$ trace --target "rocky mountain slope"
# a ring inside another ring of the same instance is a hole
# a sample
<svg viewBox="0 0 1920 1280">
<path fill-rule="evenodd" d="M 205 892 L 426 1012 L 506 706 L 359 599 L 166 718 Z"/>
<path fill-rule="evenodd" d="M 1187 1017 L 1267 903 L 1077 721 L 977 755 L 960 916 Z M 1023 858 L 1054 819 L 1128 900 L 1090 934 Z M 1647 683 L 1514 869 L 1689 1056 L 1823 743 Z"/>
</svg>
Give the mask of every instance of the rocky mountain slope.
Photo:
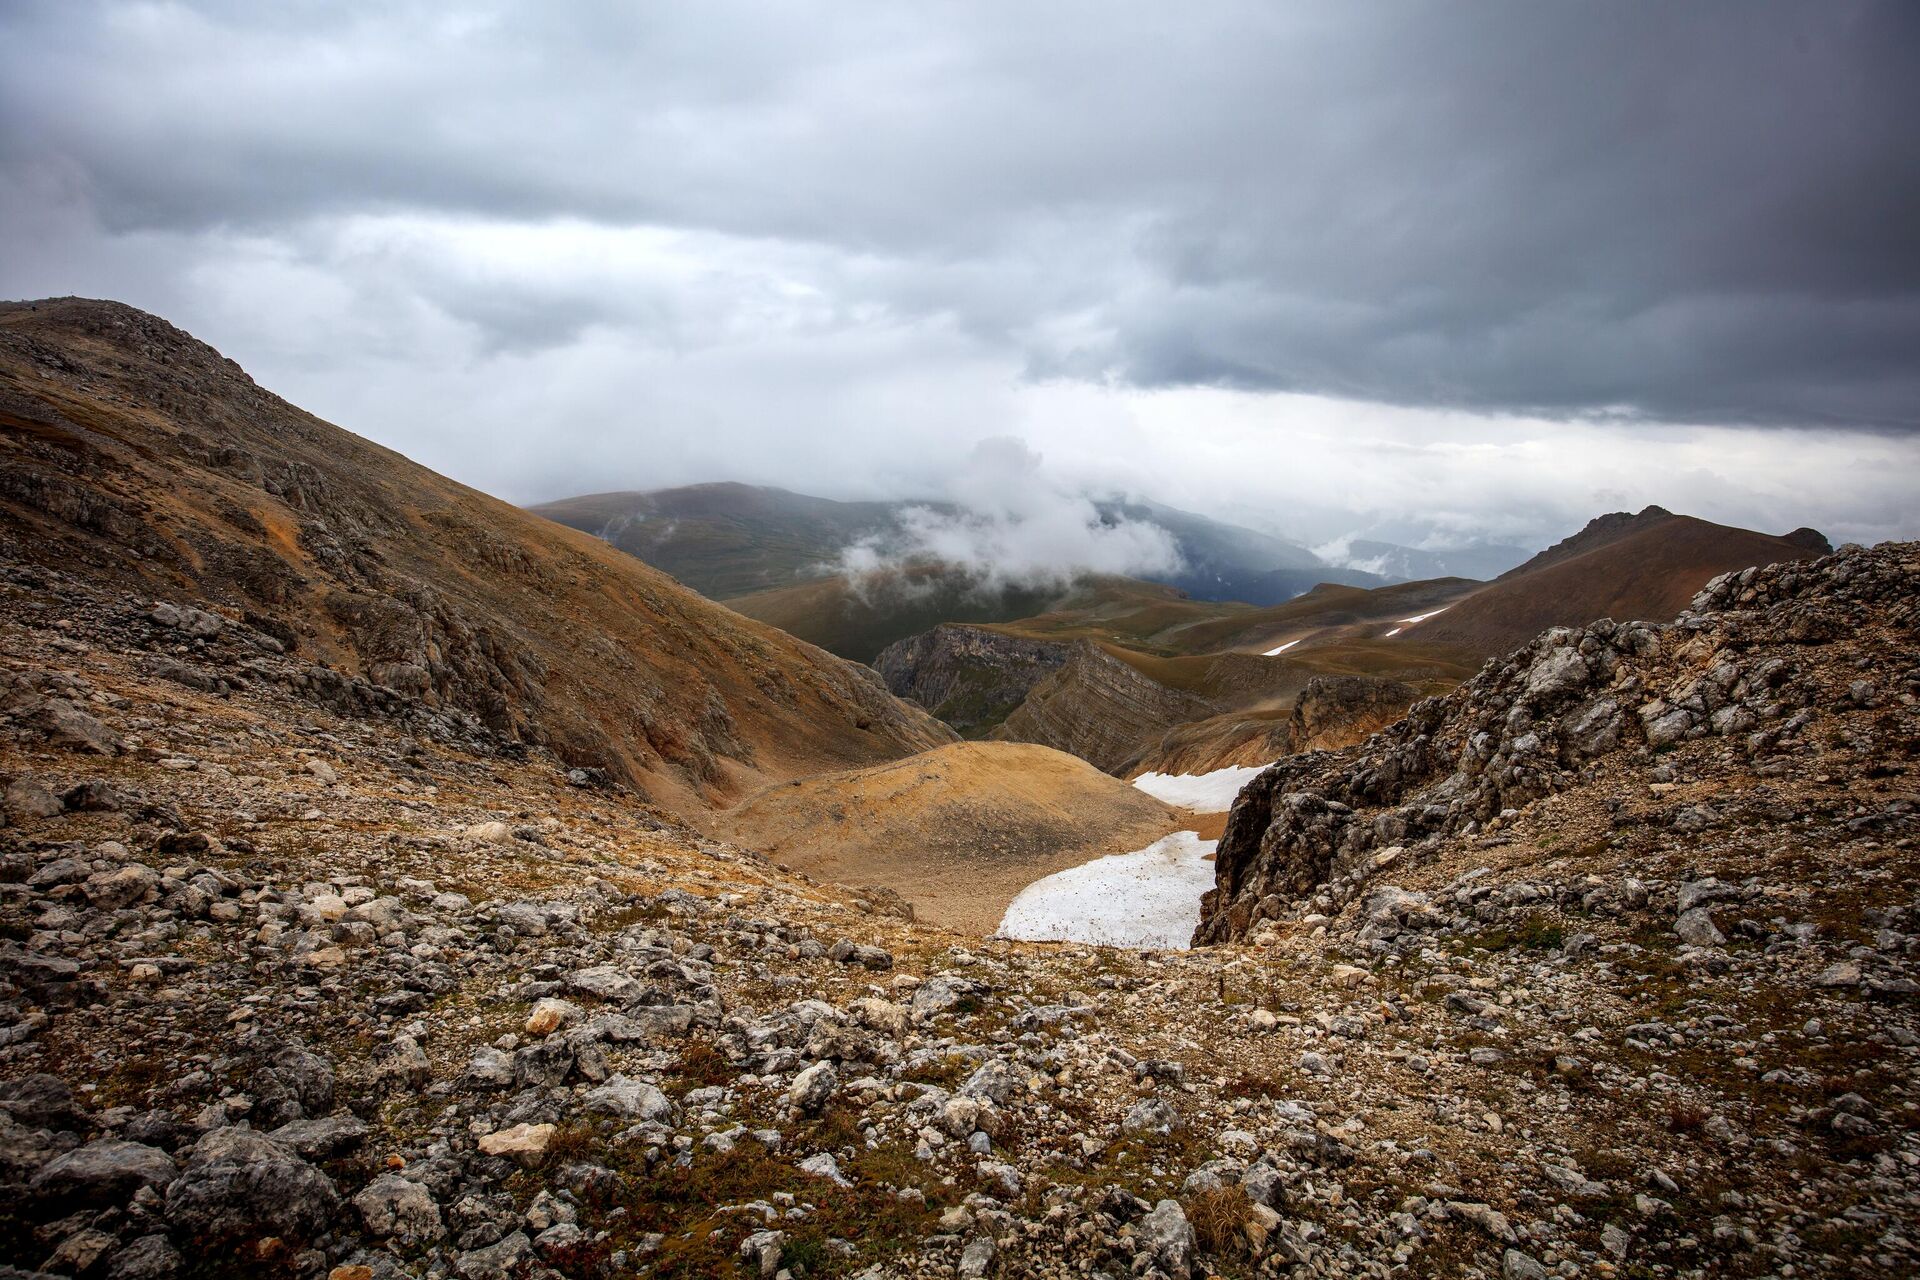
<svg viewBox="0 0 1920 1280">
<path fill-rule="evenodd" d="M 980 936 L 993 932 L 1011 899 L 1034 880 L 1100 856 L 1137 850 L 1183 825 L 1175 810 L 1075 757 L 1037 745 L 1006 742 L 958 743 L 893 763 L 770 786 L 745 798 L 738 806 L 700 820 L 705 831 L 821 878 L 859 886 L 878 885 L 911 903 L 917 917 Z"/>
<path fill-rule="evenodd" d="M 1264 609 L 1192 600 L 1168 588 L 1100 578 L 1083 584 L 1049 611 L 1014 622 L 935 629 L 892 645 L 875 660 L 893 692 L 918 702 L 970 737 L 991 729 L 995 737 L 1046 743 L 1122 772 L 1132 772 L 1166 741 L 1169 757 L 1198 772 L 1235 763 L 1267 763 L 1275 755 L 1256 755 L 1275 734 L 1282 740 L 1295 698 L 1316 677 L 1331 678 L 1349 703 L 1370 685 L 1369 732 L 1393 698 L 1401 711 L 1421 693 L 1443 690 L 1471 672 L 1474 663 L 1415 641 L 1379 640 L 1377 633 L 1410 611 L 1443 609 L 1478 585 L 1458 580 L 1405 584 L 1368 591 L 1326 583 L 1287 605 Z M 1076 644 L 1091 646 L 1077 670 L 1067 661 Z M 1132 671 L 1112 670 L 1107 661 L 1117 661 Z"/>
<path fill-rule="evenodd" d="M 1351 746 L 1399 719 L 1419 697 L 1419 690 L 1398 681 L 1370 677 L 1324 676 L 1309 679 L 1286 712 L 1257 715 L 1230 713 L 1178 726 L 1118 768 L 1123 777 L 1147 771 L 1173 775 L 1205 773 L 1230 766 L 1267 765 L 1286 755 Z"/>
<path fill-rule="evenodd" d="M 152 599 L 27 563 L 0 547 L 0 1264 L 69 1276 L 524 1277 L 1200 1277 L 1912 1275 L 1920 1210 L 1920 914 L 1914 903 L 1915 547 L 1855 553 L 1718 587 L 1705 618 L 1605 642 L 1645 686 L 1619 695 L 1625 741 L 1649 692 L 1669 751 L 1605 753 L 1570 787 L 1496 715 L 1499 806 L 1476 830 L 1369 850 L 1361 891 L 1328 889 L 1318 916 L 1262 918 L 1246 940 L 1179 954 L 981 941 L 888 915 L 880 900 L 786 873 L 534 748 L 510 754 L 353 703 L 323 704 L 256 670 L 257 650 L 196 639 L 151 615 L 212 602 Z M 1589 695 L 1547 688 L 1607 661 L 1587 635 L 1533 653 L 1511 699 L 1543 743 Z M 1365 748 L 1286 775 L 1293 786 L 1388 787 L 1388 756 Z M 1385 738 L 1412 768 L 1426 749 L 1417 733 Z M 1374 760 L 1365 783 L 1330 771 L 1334 760 Z M 1754 714 L 1753 737 L 1711 729 Z"/>
<path fill-rule="evenodd" d="M 12 558 L 141 595 L 197 603 L 153 613 L 148 625 L 178 647 L 163 658 L 197 680 L 202 649 L 244 652 L 264 664 L 249 678 L 284 682 L 336 710 L 384 711 L 433 733 L 485 732 L 509 743 L 549 747 L 574 766 L 605 770 L 674 803 L 696 808 L 768 779 L 888 759 L 952 739 L 944 725 L 889 696 L 873 674 L 715 606 L 611 547 L 453 483 L 277 399 L 212 349 L 155 317 L 114 303 L 64 299 L 0 306 L 0 538 Z"/>
<path fill-rule="evenodd" d="M 1070 645 L 1031 639 L 983 627 L 944 624 L 889 645 L 872 662 L 893 693 L 917 703 L 966 737 L 977 736 L 1002 722 L 1040 680 L 1066 663 Z"/>
<path fill-rule="evenodd" d="M 1414 862 L 1455 840 L 1497 830 L 1527 806 L 1566 793 L 1559 810 L 1602 809 L 1614 816 L 1595 833 L 1606 849 L 1646 822 L 1691 834 L 1796 817 L 1838 816 L 1825 792 L 1837 776 L 1893 796 L 1886 818 L 1905 827 L 1912 819 L 1911 768 L 1920 737 L 1920 562 L 1911 543 L 1718 576 L 1670 623 L 1597 621 L 1583 628 L 1552 628 L 1451 693 L 1417 703 L 1403 720 L 1346 752 L 1309 754 L 1280 761 L 1241 791 L 1218 850 L 1218 886 L 1208 899 L 1199 936 L 1209 941 L 1244 936 L 1267 920 L 1292 919 L 1306 906 L 1320 912 L 1352 899 L 1381 868 Z M 1666 799 L 1684 774 L 1691 783 L 1668 802 L 1647 807 L 1646 796 Z M 1842 831 L 1875 831 L 1882 822 L 1872 818 Z"/>
<path fill-rule="evenodd" d="M 1550 548 L 1418 627 L 1418 638 L 1427 645 L 1448 646 L 1482 657 L 1506 653 L 1551 626 L 1579 626 L 1600 617 L 1665 619 L 1676 614 L 1709 579 L 1721 573 L 1787 560 L 1815 558 L 1832 550 L 1823 535 L 1805 528 L 1780 537 L 1719 525 L 1650 506 L 1638 514 L 1616 513 L 1595 518 L 1579 533 Z"/>
<path fill-rule="evenodd" d="M 1074 643 L 1064 663 L 1038 681 L 1019 705 L 990 734 L 999 740 L 1037 743 L 1076 755 L 1103 770 L 1115 770 L 1138 751 L 1140 743 L 1179 725 L 1214 715 L 1219 706 L 1205 697 L 1160 683 L 1091 641 Z"/>
</svg>

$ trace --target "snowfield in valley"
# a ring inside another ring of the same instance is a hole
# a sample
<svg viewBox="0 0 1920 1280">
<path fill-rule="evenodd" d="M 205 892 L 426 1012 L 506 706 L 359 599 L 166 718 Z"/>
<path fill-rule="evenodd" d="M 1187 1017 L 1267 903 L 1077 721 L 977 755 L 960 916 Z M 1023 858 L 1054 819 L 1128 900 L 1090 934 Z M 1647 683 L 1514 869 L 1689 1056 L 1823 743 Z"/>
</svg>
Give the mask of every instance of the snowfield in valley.
<svg viewBox="0 0 1920 1280">
<path fill-rule="evenodd" d="M 1209 773 L 1194 775 L 1169 775 L 1149 771 L 1132 780 L 1132 785 L 1167 804 L 1183 807 L 1199 813 L 1222 813 L 1228 811 L 1241 788 L 1268 766 L 1229 766 Z"/>
<path fill-rule="evenodd" d="M 1213 854 L 1217 841 L 1200 839 L 1194 831 L 1176 832 L 1139 851 L 1100 858 L 1041 879 L 1022 891 L 1009 906 L 996 936 L 1021 941 L 1072 941 L 1142 949 L 1186 949 L 1200 917 L 1200 897 L 1214 885 Z"/>
</svg>

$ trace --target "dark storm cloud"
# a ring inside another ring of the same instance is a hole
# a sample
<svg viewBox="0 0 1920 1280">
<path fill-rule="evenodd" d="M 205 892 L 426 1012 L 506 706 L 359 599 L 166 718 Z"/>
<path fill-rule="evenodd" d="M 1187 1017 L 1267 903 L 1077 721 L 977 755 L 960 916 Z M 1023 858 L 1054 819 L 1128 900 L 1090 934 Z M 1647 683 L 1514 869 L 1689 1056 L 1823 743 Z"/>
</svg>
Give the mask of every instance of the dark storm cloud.
<svg viewBox="0 0 1920 1280">
<path fill-rule="evenodd" d="M 10 4 L 0 16 L 0 182 L 10 200 L 61 201 L 108 237 L 239 237 L 275 243 L 365 290 L 407 291 L 484 335 L 489 350 L 529 351 L 608 325 L 667 340 L 719 324 L 703 305 L 357 253 L 339 231 L 356 217 L 646 227 L 761 246 L 825 299 L 809 325 L 881 311 L 906 324 L 942 323 L 1043 377 L 1283 390 L 1497 413 L 1614 414 L 1663 421 L 1914 427 L 1920 416 L 1920 6 L 1893 0 L 1655 4 L 1158 4 L 690 5 L 440 4 L 60 3 Z M 764 264 L 745 263 L 700 288 L 732 290 Z"/>
</svg>

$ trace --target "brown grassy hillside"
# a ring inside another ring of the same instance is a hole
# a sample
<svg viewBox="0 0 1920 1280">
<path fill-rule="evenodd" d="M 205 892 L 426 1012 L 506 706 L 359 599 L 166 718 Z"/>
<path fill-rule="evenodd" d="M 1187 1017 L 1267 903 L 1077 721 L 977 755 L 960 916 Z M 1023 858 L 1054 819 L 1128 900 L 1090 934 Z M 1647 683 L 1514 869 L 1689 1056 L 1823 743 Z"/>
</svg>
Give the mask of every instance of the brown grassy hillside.
<svg viewBox="0 0 1920 1280">
<path fill-rule="evenodd" d="M 1605 516 L 1593 521 L 1583 533 L 1547 551 L 1419 626 L 1418 639 L 1430 646 L 1452 646 L 1482 658 L 1503 654 L 1527 642 L 1547 627 L 1582 625 L 1600 618 L 1665 621 L 1674 617 L 1711 578 L 1728 570 L 1817 557 L 1828 549 L 1824 538 L 1805 529 L 1780 538 L 1650 508 L 1634 516 Z"/>
<path fill-rule="evenodd" d="M 166 322 L 118 303 L 61 299 L 0 306 L 0 535 L 18 558 L 126 592 L 130 610 L 174 597 L 216 601 L 228 624 L 308 659 L 314 696 L 379 701 L 425 726 L 471 716 L 500 738 L 551 749 L 568 764 L 603 766 L 666 802 L 699 807 L 769 779 L 886 760 L 951 739 L 943 725 L 887 694 L 871 673 L 712 604 L 608 545 L 467 488 L 300 410 L 259 387 L 235 364 Z"/>
</svg>

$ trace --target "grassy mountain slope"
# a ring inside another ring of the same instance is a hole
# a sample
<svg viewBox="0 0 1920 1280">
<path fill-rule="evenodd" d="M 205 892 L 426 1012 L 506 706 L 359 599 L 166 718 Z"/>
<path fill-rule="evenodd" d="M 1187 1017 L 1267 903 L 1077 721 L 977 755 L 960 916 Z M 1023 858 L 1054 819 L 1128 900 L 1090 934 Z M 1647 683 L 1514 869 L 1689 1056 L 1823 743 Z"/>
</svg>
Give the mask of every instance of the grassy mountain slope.
<svg viewBox="0 0 1920 1280">
<path fill-rule="evenodd" d="M 773 488 L 733 483 L 714 483 L 643 492 L 629 491 L 574 497 L 530 507 L 537 514 L 603 539 L 713 599 L 727 599 L 800 584 L 817 577 L 838 560 L 841 550 L 864 536 L 889 528 L 898 504 L 878 502 L 841 502 Z"/>
<path fill-rule="evenodd" d="M 1483 657 L 1506 653 L 1551 626 L 1577 626 L 1601 618 L 1663 621 L 1674 617 L 1709 579 L 1728 570 L 1813 558 L 1829 550 L 1825 539 L 1810 529 L 1779 537 L 1716 524 L 1651 507 L 1635 515 L 1617 513 L 1594 520 L 1583 532 L 1544 552 L 1420 626 L 1417 634 L 1423 644 L 1451 647 Z"/>
<path fill-rule="evenodd" d="M 768 779 L 895 758 L 951 739 L 943 725 L 887 694 L 872 673 L 710 603 L 615 548 L 457 484 L 298 409 L 259 387 L 232 362 L 164 321 L 116 303 L 61 299 L 0 307 L 0 533 L 20 558 L 127 592 L 135 602 L 187 598 L 217 601 L 226 624 L 306 659 L 315 696 L 378 701 L 429 726 L 469 717 L 501 740 L 550 749 L 568 763 L 605 767 L 665 801 L 696 808 Z"/>
</svg>

